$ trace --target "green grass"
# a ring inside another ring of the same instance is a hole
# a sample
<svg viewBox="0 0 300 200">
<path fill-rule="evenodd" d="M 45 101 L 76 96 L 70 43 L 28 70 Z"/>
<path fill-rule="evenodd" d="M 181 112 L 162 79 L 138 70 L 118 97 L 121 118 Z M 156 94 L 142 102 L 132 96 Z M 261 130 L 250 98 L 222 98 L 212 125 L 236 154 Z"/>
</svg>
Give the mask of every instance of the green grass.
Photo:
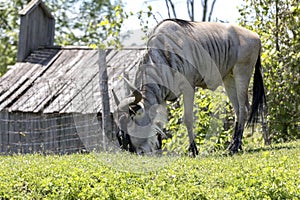
<svg viewBox="0 0 300 200">
<path fill-rule="evenodd" d="M 77 154 L 61 156 L 55 155 L 44 156 L 40 155 L 26 155 L 0 156 L 0 199 L 123 199 L 300 199 L 300 141 L 292 143 L 277 145 L 271 147 L 251 148 L 242 154 L 231 156 L 226 156 L 221 153 L 194 158 L 184 157 L 170 157 L 166 156 L 158 157 L 137 156 L 124 153 L 120 154 Z"/>
</svg>

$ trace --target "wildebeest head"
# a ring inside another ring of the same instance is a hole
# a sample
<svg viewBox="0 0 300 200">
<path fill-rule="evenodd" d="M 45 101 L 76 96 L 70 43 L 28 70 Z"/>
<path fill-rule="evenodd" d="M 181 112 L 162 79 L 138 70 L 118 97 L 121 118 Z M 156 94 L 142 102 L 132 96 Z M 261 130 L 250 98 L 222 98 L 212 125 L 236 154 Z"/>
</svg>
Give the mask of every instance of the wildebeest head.
<svg viewBox="0 0 300 200">
<path fill-rule="evenodd" d="M 132 95 L 131 95 L 120 101 L 113 92 L 115 101 L 117 105 L 117 109 L 114 115 L 114 118 L 119 129 L 118 140 L 122 148 L 131 152 L 135 152 L 138 154 L 156 153 L 161 150 L 161 146 L 162 144 L 161 140 L 163 132 L 162 131 L 162 127 L 166 114 L 166 107 L 158 104 L 150 104 L 148 100 L 143 99 L 143 94 L 136 88 L 126 79 L 124 78 L 129 87 L 132 91 Z"/>
</svg>

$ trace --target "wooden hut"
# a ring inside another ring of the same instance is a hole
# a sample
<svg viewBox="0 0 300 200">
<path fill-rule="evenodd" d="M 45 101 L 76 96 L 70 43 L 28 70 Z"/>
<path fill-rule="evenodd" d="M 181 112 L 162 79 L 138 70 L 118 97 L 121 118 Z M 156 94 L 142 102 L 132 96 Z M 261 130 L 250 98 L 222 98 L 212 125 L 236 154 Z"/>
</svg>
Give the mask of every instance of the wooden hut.
<svg viewBox="0 0 300 200">
<path fill-rule="evenodd" d="M 20 13 L 21 21 L 17 62 L 9 71 L 0 78 L 0 153 L 29 153 L 33 152 L 66 153 L 97 149 L 101 148 L 101 126 L 102 108 L 99 81 L 99 56 L 97 50 L 85 47 L 61 47 L 53 46 L 54 36 L 54 18 L 41 0 L 32 0 Z M 127 73 L 132 78 L 137 63 L 144 49 L 106 50 L 106 56 L 109 91 L 113 89 L 121 98 L 127 95 L 124 89 L 124 82 L 120 77 Z M 112 113 L 115 107 L 114 102 L 110 101 Z"/>
</svg>

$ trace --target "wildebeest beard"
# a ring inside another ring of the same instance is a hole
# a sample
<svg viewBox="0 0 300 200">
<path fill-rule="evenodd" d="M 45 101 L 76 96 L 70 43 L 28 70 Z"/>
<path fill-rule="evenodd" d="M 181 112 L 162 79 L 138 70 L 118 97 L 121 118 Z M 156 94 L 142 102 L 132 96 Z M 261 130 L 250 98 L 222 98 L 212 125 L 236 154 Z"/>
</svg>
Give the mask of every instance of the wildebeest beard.
<svg viewBox="0 0 300 200">
<path fill-rule="evenodd" d="M 148 152 L 156 152 L 161 150 L 162 142 L 162 128 L 166 118 L 165 106 L 158 104 L 159 100 L 156 95 L 159 88 L 157 84 L 146 84 L 139 90 L 142 94 L 142 98 L 137 102 L 130 103 L 128 107 L 123 110 L 122 109 L 117 112 L 115 118 L 117 122 L 120 129 L 118 135 L 118 140 L 122 149 L 141 154 Z"/>
<path fill-rule="evenodd" d="M 128 113 L 123 113 L 119 119 L 120 125 L 120 131 L 118 137 L 120 144 L 122 148 L 131 152 L 135 152 L 139 154 L 150 152 L 155 152 L 161 149 L 162 141 L 162 121 L 157 119 L 160 118 L 156 116 L 152 116 L 153 112 L 152 111 L 156 112 L 156 110 L 160 110 L 159 108 L 147 109 L 150 112 L 146 112 L 141 106 L 137 104 L 138 105 L 130 105 L 129 108 Z"/>
</svg>

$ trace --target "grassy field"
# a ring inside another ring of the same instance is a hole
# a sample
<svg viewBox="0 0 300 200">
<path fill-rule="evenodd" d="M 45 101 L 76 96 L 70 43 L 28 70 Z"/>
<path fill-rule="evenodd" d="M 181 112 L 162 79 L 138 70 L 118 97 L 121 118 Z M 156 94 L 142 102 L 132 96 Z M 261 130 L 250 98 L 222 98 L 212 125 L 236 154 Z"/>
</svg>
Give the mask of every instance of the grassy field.
<svg viewBox="0 0 300 200">
<path fill-rule="evenodd" d="M 0 199 L 123 199 L 300 199 L 300 141 L 291 143 L 278 145 L 270 147 L 256 149 L 252 147 L 242 154 L 231 156 L 226 156 L 221 153 L 196 157 L 198 158 L 164 156 L 158 157 L 137 156 L 124 153 L 114 154 L 77 154 L 60 156 L 56 155 L 26 155 L 0 156 Z"/>
</svg>

